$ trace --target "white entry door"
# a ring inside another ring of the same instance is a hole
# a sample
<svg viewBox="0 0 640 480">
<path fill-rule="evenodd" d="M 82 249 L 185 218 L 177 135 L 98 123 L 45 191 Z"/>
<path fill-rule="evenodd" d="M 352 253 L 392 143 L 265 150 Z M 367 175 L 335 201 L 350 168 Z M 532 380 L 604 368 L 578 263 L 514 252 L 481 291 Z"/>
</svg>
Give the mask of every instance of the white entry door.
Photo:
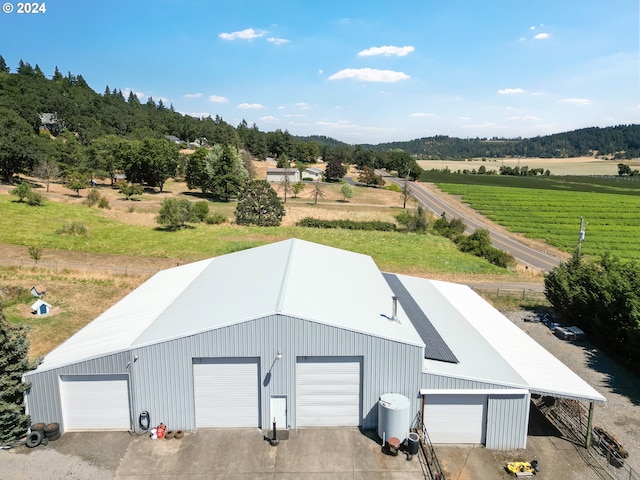
<svg viewBox="0 0 640 480">
<path fill-rule="evenodd" d="M 275 419 L 277 429 L 288 429 L 287 416 L 287 397 L 274 395 L 270 399 L 270 422 L 268 426 L 270 428 L 272 428 L 274 420 Z"/>
</svg>

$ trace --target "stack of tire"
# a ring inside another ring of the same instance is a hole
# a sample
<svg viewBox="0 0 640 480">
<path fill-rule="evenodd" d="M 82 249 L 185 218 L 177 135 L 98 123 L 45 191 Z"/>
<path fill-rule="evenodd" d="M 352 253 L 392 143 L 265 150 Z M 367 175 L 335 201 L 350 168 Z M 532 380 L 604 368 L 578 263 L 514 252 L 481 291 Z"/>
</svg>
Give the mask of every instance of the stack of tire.
<svg viewBox="0 0 640 480">
<path fill-rule="evenodd" d="M 25 441 L 25 445 L 30 448 L 34 448 L 40 445 L 40 444 L 47 445 L 49 441 L 54 441 L 59 439 L 61 435 L 59 423 L 51 423 L 47 424 L 41 423 L 36 423 L 30 426 L 30 431 Z"/>
</svg>

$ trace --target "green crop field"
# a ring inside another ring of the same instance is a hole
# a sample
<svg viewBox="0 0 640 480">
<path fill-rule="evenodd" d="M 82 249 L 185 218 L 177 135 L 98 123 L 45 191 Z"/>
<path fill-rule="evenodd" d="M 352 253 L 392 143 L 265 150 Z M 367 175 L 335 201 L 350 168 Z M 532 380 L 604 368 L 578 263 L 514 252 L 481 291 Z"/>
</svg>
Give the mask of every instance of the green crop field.
<svg viewBox="0 0 640 480">
<path fill-rule="evenodd" d="M 441 175 L 436 181 L 439 188 L 448 193 L 461 196 L 463 201 L 484 215 L 514 232 L 521 233 L 531 238 L 540 239 L 567 252 L 575 252 L 579 237 L 580 216 L 586 221 L 586 236 L 581 248 L 584 254 L 599 256 L 607 252 L 625 260 L 640 260 L 640 182 L 627 179 L 584 177 L 561 178 L 484 177 L 481 184 L 471 183 L 484 176 L 470 175 Z"/>
</svg>

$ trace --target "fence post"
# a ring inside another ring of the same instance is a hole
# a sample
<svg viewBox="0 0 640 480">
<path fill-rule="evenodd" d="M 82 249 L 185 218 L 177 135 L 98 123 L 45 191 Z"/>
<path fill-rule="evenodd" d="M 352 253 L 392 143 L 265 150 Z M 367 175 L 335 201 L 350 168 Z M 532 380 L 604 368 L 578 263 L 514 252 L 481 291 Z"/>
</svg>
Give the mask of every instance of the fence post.
<svg viewBox="0 0 640 480">
<path fill-rule="evenodd" d="M 587 450 L 589 450 L 591 446 L 592 432 L 593 418 L 594 402 L 590 402 L 588 418 L 587 425 L 587 433 L 585 441 L 585 446 Z"/>
</svg>

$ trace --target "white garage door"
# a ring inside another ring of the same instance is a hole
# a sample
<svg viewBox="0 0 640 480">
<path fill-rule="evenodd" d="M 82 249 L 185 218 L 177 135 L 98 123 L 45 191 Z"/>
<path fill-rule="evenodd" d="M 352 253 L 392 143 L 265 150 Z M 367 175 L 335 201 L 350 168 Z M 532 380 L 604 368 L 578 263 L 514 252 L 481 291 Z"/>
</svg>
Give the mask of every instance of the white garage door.
<svg viewBox="0 0 640 480">
<path fill-rule="evenodd" d="M 297 362 L 296 377 L 296 426 L 360 426 L 361 384 L 360 359 L 349 357 L 300 357 Z"/>
<path fill-rule="evenodd" d="M 194 359 L 193 369 L 194 385 L 195 417 L 196 428 L 235 427 L 259 427 L 258 360 L 254 358 L 232 358 L 224 359 L 207 358 L 203 359 Z"/>
<path fill-rule="evenodd" d="M 484 443 L 486 434 L 486 411 L 487 395 L 457 394 L 450 394 L 434 395 L 430 394 L 425 396 L 423 419 L 426 429 L 432 443 L 471 444 L 479 444 Z"/>
<path fill-rule="evenodd" d="M 61 389 L 64 429 L 65 431 L 98 430 L 130 430 L 129 388 L 127 375 L 75 375 L 73 376 L 61 376 Z"/>
</svg>

